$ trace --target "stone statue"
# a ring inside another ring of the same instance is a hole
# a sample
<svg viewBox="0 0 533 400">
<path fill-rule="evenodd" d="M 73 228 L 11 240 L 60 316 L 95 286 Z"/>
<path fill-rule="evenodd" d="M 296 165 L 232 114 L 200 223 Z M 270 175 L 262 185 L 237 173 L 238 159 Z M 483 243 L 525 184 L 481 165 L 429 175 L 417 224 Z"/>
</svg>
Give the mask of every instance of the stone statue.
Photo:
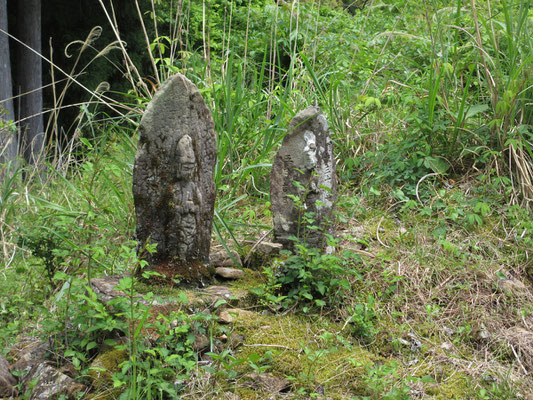
<svg viewBox="0 0 533 400">
<path fill-rule="evenodd" d="M 187 282 L 201 282 L 209 280 L 211 273 L 208 267 L 215 195 L 214 170 L 216 159 L 216 139 L 212 117 L 202 97 L 196 87 L 183 75 L 177 74 L 168 79 L 157 92 L 145 111 L 140 124 L 140 135 L 133 176 L 133 189 L 136 217 L 136 236 L 141 250 L 149 242 L 157 245 L 155 254 L 141 254 L 149 263 L 149 268 L 170 278 L 177 278 Z"/>
<path fill-rule="evenodd" d="M 289 238 L 293 235 L 310 247 L 324 249 L 326 244 L 324 234 L 331 233 L 333 225 L 333 207 L 336 200 L 336 170 L 331 139 L 327 122 L 319 107 L 309 107 L 296 115 L 290 124 L 289 129 L 275 158 L 272 166 L 270 191 L 271 199 L 275 241 L 282 244 L 287 249 L 293 249 L 294 242 Z"/>
</svg>

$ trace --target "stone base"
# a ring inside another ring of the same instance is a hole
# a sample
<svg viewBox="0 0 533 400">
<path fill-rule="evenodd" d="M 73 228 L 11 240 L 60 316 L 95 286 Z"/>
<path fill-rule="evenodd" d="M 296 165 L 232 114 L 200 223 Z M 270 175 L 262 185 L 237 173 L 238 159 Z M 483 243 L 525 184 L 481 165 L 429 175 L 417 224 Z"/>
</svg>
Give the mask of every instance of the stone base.
<svg viewBox="0 0 533 400">
<path fill-rule="evenodd" d="M 164 261 L 144 268 L 139 274 L 140 279 L 146 283 L 159 285 L 163 284 L 184 286 L 189 287 L 205 287 L 212 283 L 215 272 L 215 268 L 199 261 L 183 262 L 185 261 Z M 145 272 L 155 272 L 156 274 L 145 277 L 143 276 Z"/>
</svg>

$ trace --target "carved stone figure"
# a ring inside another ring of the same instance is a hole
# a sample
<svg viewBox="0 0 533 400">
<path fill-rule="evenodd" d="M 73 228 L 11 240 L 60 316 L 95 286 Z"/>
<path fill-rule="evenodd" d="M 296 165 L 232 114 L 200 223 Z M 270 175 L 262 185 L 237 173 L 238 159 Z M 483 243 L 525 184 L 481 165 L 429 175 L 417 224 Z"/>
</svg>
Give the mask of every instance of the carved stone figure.
<svg viewBox="0 0 533 400">
<path fill-rule="evenodd" d="M 333 226 L 333 207 L 337 197 L 336 184 L 336 170 L 331 138 L 327 121 L 320 108 L 312 106 L 298 113 L 290 123 L 289 129 L 275 158 L 272 167 L 270 193 L 271 199 L 275 241 L 282 244 L 285 249 L 293 249 L 294 242 L 288 237 L 293 236 L 304 242 L 310 247 L 323 249 L 326 245 L 324 234 L 330 233 Z"/>
<path fill-rule="evenodd" d="M 136 236 L 141 250 L 148 242 L 157 244 L 155 254 L 141 254 L 149 263 L 150 268 L 169 277 L 177 277 L 188 282 L 207 280 L 211 274 L 206 265 L 209 261 L 209 252 L 215 199 L 214 170 L 216 159 L 216 139 L 211 114 L 197 88 L 184 75 L 178 74 L 168 79 L 161 87 L 147 107 L 140 124 L 140 134 L 133 175 L 133 191 L 136 216 Z"/>
</svg>

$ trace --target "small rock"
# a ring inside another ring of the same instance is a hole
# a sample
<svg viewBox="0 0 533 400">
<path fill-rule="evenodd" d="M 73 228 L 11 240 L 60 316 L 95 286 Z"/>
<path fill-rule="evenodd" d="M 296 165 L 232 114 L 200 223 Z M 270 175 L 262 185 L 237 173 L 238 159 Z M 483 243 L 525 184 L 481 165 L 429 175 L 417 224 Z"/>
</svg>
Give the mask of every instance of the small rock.
<svg viewBox="0 0 533 400">
<path fill-rule="evenodd" d="M 251 311 L 235 308 L 231 308 L 224 310 L 219 313 L 219 322 L 226 323 L 231 323 L 240 318 L 247 317 L 254 315 L 255 314 Z"/>
<path fill-rule="evenodd" d="M 281 392 L 285 390 L 290 386 L 290 382 L 283 378 L 279 378 L 269 372 L 264 374 L 249 374 L 244 377 L 253 380 L 252 388 L 262 390 L 267 392 L 276 394 Z"/>
<path fill-rule="evenodd" d="M 455 331 L 452 329 L 446 326 L 443 326 L 442 330 L 446 335 L 451 336 L 455 334 Z"/>
<path fill-rule="evenodd" d="M 77 393 L 86 392 L 86 387 L 64 374 L 63 374 L 43 361 L 33 366 L 28 374 L 24 378 L 22 382 L 24 391 L 31 389 L 32 391 L 31 399 L 40 400 L 59 398 L 62 394 L 68 398 L 75 398 Z M 32 383 L 36 380 L 35 386 L 30 387 L 30 383 Z"/>
<path fill-rule="evenodd" d="M 210 343 L 209 338 L 205 335 L 201 334 L 197 334 L 193 343 L 193 350 L 197 352 L 200 352 L 208 348 L 208 347 Z"/>
<path fill-rule="evenodd" d="M 490 336 L 490 334 L 486 327 L 484 323 L 480 323 L 480 324 L 476 326 L 473 330 L 472 335 L 473 339 L 477 340 L 478 341 L 482 341 L 487 340 Z"/>
<path fill-rule="evenodd" d="M 58 371 L 72 378 L 74 378 L 79 375 L 79 373 L 76 369 L 74 365 L 70 362 L 65 362 L 65 363 Z"/>
<path fill-rule="evenodd" d="M 404 346 L 408 347 L 410 345 L 409 341 L 406 340 L 402 338 L 400 338 L 399 337 L 398 342 Z"/>
<path fill-rule="evenodd" d="M 440 347 L 444 350 L 450 351 L 451 349 L 452 351 L 453 345 L 451 342 L 445 342 L 443 343 L 442 343 Z"/>
<path fill-rule="evenodd" d="M 399 228 L 399 232 L 401 235 L 405 235 L 407 233 L 407 229 L 405 227 L 401 227 Z"/>
<path fill-rule="evenodd" d="M 100 301 L 106 304 L 110 301 L 119 297 L 129 297 L 125 292 L 114 289 L 119 283 L 124 276 L 106 276 L 98 278 L 92 278 L 91 283 L 92 288 L 97 295 Z M 135 302 L 139 302 L 147 305 L 152 303 L 145 300 L 142 295 L 138 294 L 134 296 L 135 298 Z"/>
<path fill-rule="evenodd" d="M 235 306 L 247 296 L 248 296 L 248 292 L 244 290 L 240 290 L 235 288 L 230 288 L 226 286 L 222 285 L 214 285 L 204 289 L 201 293 L 202 303 L 208 305 L 214 304 L 220 300 L 226 300 L 228 304 Z"/>
<path fill-rule="evenodd" d="M 236 280 L 244 277 L 244 271 L 239 269 L 224 267 L 217 267 L 216 270 L 216 275 L 223 278 L 228 279 Z"/>
<path fill-rule="evenodd" d="M 225 333 L 218 336 L 214 338 L 217 339 L 219 341 L 223 343 L 227 343 L 228 339 L 228 337 Z"/>
<path fill-rule="evenodd" d="M 237 318 L 251 317 L 252 316 L 255 314 L 253 311 L 246 310 L 238 308 L 229 308 L 225 311 L 227 311 L 230 313 L 235 314 Z"/>
<path fill-rule="evenodd" d="M 276 255 L 280 253 L 280 252 L 283 248 L 282 244 L 278 243 L 268 242 L 262 242 L 257 245 L 256 250 L 256 251 L 265 255 Z"/>
<path fill-rule="evenodd" d="M 214 286 L 210 286 L 204 290 L 208 294 L 221 299 L 228 299 L 230 298 L 232 294 L 229 288 L 226 286 L 212 285 Z"/>
<path fill-rule="evenodd" d="M 490 374 L 486 374 L 488 375 L 483 375 L 482 377 L 485 382 L 492 383 L 497 382 L 497 379 L 492 375 Z"/>
<path fill-rule="evenodd" d="M 421 350 L 422 344 L 414 334 L 410 333 L 408 335 L 410 338 L 410 348 L 411 352 L 416 353 Z"/>
<path fill-rule="evenodd" d="M 230 337 L 230 347 L 233 349 L 235 349 L 239 347 L 243 344 L 245 340 L 245 336 L 240 334 L 232 334 Z"/>
<path fill-rule="evenodd" d="M 241 260 L 239 254 L 235 250 L 231 250 L 231 256 L 226 250 L 211 253 L 209 257 L 210 261 L 210 265 L 217 267 L 242 267 Z"/>
<path fill-rule="evenodd" d="M 233 322 L 234 320 L 234 319 L 230 314 L 230 313 L 225 310 L 224 310 L 220 312 L 218 316 L 219 316 L 219 321 L 220 323 L 229 324 Z"/>
</svg>

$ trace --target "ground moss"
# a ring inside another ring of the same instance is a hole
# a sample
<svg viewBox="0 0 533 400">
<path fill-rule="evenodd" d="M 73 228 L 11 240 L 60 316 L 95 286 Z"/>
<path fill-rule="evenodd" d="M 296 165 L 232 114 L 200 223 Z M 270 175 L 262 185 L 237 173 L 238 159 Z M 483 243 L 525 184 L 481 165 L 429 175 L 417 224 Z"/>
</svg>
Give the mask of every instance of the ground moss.
<svg viewBox="0 0 533 400">
<path fill-rule="evenodd" d="M 452 372 L 447 377 L 442 379 L 439 383 L 431 384 L 425 389 L 425 393 L 430 396 L 431 399 L 438 400 L 449 400 L 470 399 L 474 399 L 476 396 L 473 387 L 476 385 L 473 385 L 472 378 L 460 372 Z"/>
<path fill-rule="evenodd" d="M 335 324 L 327 325 L 328 329 L 324 330 L 325 323 L 302 318 L 292 315 L 279 316 L 254 314 L 256 315 L 244 315 L 237 320 L 234 325 L 235 332 L 244 336 L 244 344 L 236 354 L 237 358 L 248 360 L 259 357 L 262 361 L 262 366 L 269 365 L 269 371 L 276 375 L 291 379 L 294 383 L 295 388 L 307 388 L 311 390 L 322 384 L 328 387 L 334 388 L 330 394 L 335 399 L 335 393 L 350 386 L 352 381 L 356 381 L 366 366 L 377 358 L 357 345 L 353 345 L 337 334 L 342 330 Z M 242 373 L 248 364 L 244 363 Z"/>
<path fill-rule="evenodd" d="M 233 288 L 245 290 L 250 290 L 256 288 L 264 282 L 264 277 L 261 272 L 246 268 L 245 267 L 244 272 L 245 272 L 244 277 L 233 282 L 229 285 Z"/>
</svg>

